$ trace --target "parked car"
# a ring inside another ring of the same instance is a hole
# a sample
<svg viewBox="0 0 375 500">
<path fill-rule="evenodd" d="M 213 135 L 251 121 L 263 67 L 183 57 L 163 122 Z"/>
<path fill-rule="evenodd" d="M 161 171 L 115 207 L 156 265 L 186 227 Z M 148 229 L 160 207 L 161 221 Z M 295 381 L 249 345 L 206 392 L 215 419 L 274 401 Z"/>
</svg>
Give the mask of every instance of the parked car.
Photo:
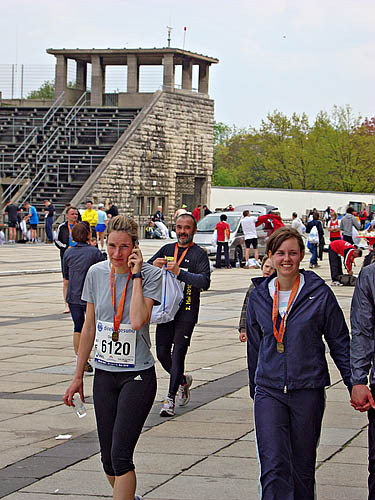
<svg viewBox="0 0 375 500">
<path fill-rule="evenodd" d="M 212 244 L 212 240 L 216 224 L 220 221 L 220 215 L 224 213 L 227 215 L 227 222 L 230 228 L 229 251 L 230 259 L 232 263 L 241 262 L 244 260 L 245 250 L 245 240 L 243 231 L 240 223 L 242 216 L 242 211 L 230 211 L 228 212 L 219 212 L 210 214 L 201 219 L 197 225 L 197 231 L 194 237 L 194 242 L 206 250 L 210 259 L 214 259 L 216 255 L 216 250 L 217 246 Z M 259 257 L 261 258 L 265 253 L 266 245 L 266 241 L 271 231 L 263 230 L 263 224 L 257 227 Z M 263 215 L 267 212 L 257 213 L 251 213 L 251 215 Z M 253 247 L 250 250 L 250 256 L 253 256 Z"/>
<path fill-rule="evenodd" d="M 275 206 L 262 203 L 251 203 L 249 204 L 244 204 L 236 206 L 234 209 L 237 212 L 241 212 L 241 213 L 245 210 L 249 210 L 250 214 L 253 215 L 265 215 L 270 213 L 273 211 L 279 209 Z"/>
</svg>

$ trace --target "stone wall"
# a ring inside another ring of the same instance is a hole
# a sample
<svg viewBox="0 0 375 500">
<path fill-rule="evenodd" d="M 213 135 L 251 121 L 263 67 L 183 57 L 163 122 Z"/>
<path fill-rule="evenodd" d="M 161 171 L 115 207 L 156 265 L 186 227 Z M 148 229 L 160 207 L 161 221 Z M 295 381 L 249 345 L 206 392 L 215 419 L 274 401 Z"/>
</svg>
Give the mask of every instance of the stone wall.
<svg viewBox="0 0 375 500">
<path fill-rule="evenodd" d="M 140 216 L 147 217 L 151 203 L 149 199 L 154 201 L 153 211 L 161 198 L 165 215 L 171 217 L 184 199 L 193 200 L 188 210 L 192 210 L 197 203 L 208 203 L 211 183 L 213 147 L 214 102 L 203 95 L 180 91 L 163 91 L 144 119 L 118 152 L 93 186 L 91 196 L 96 202 L 112 200 L 118 206 L 121 212 L 135 217 Z"/>
</svg>

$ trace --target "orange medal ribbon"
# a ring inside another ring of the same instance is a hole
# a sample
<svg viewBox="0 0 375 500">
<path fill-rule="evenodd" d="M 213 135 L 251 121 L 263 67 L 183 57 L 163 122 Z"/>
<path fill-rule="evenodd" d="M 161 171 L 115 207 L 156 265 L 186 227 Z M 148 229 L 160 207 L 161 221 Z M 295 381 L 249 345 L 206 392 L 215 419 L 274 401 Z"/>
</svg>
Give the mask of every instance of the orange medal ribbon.
<svg viewBox="0 0 375 500">
<path fill-rule="evenodd" d="M 178 249 L 178 244 L 176 243 L 174 251 L 174 262 L 178 262 L 176 263 L 179 265 L 180 265 L 190 247 L 194 245 L 194 244 L 192 241 L 187 248 L 184 251 L 181 255 L 178 261 L 177 261 Z"/>
<path fill-rule="evenodd" d="M 117 312 L 116 314 L 116 307 L 115 300 L 116 302 L 115 287 L 115 271 L 113 267 L 111 267 L 110 280 L 110 284 L 111 296 L 113 308 L 113 327 L 112 340 L 116 342 L 119 340 L 119 330 L 124 308 L 126 291 L 129 282 L 131 277 L 130 269 L 128 276 L 126 284 L 123 290 Z"/>
<path fill-rule="evenodd" d="M 285 314 L 281 320 L 279 332 L 277 329 L 277 319 L 279 311 L 279 282 L 276 278 L 275 285 L 275 291 L 273 301 L 272 316 L 274 336 L 275 336 L 277 343 L 277 350 L 280 354 L 284 352 L 284 348 L 283 339 L 285 331 L 285 321 L 299 289 L 300 279 L 300 274 L 295 281 L 292 288 L 288 303 L 287 310 Z"/>
</svg>

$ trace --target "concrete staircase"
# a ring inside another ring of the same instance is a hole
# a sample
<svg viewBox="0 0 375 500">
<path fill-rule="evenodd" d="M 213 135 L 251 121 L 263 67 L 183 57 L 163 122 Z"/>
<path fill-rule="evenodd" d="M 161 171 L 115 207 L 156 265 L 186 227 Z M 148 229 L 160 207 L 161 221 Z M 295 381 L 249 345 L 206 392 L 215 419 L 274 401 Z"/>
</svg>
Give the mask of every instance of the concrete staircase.
<svg viewBox="0 0 375 500">
<path fill-rule="evenodd" d="M 89 177 L 103 160 L 140 111 L 109 107 L 97 108 L 82 106 L 72 115 L 72 108 L 59 107 L 55 110 L 52 118 L 45 125 L 46 108 L 0 107 L 0 176 L 3 180 L 3 189 L 6 194 L 3 204 L 9 199 L 19 204 L 29 199 L 38 211 L 43 209 L 43 199 L 51 199 L 59 216 L 66 204 L 70 202 Z"/>
</svg>

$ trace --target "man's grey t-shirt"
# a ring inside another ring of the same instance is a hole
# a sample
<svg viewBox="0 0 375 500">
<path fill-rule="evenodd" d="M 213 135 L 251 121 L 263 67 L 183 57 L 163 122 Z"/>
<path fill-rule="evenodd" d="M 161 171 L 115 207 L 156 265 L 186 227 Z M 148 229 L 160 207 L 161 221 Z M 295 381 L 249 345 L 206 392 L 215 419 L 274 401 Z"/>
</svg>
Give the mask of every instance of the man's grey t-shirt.
<svg viewBox="0 0 375 500">
<path fill-rule="evenodd" d="M 100 321 L 113 323 L 113 309 L 110 290 L 110 264 L 108 260 L 94 265 L 90 268 L 87 274 L 82 294 L 82 300 L 89 302 L 94 304 L 96 321 Z M 149 332 L 149 325 L 148 323 L 136 332 L 135 366 L 130 368 L 101 365 L 94 360 L 94 367 L 107 371 L 137 371 L 146 369 L 154 365 L 154 359 L 150 350 L 151 344 Z M 156 305 L 161 302 L 162 286 L 161 270 L 158 268 L 147 263 L 143 263 L 142 268 L 142 272 L 144 276 L 142 283 L 144 297 L 153 299 Z M 124 310 L 121 323 L 126 324 L 130 324 L 129 312 L 133 283 L 134 280 L 130 279 L 126 293 Z M 116 304 L 117 309 L 123 289 L 127 281 L 128 273 L 124 274 L 115 274 Z"/>
</svg>

